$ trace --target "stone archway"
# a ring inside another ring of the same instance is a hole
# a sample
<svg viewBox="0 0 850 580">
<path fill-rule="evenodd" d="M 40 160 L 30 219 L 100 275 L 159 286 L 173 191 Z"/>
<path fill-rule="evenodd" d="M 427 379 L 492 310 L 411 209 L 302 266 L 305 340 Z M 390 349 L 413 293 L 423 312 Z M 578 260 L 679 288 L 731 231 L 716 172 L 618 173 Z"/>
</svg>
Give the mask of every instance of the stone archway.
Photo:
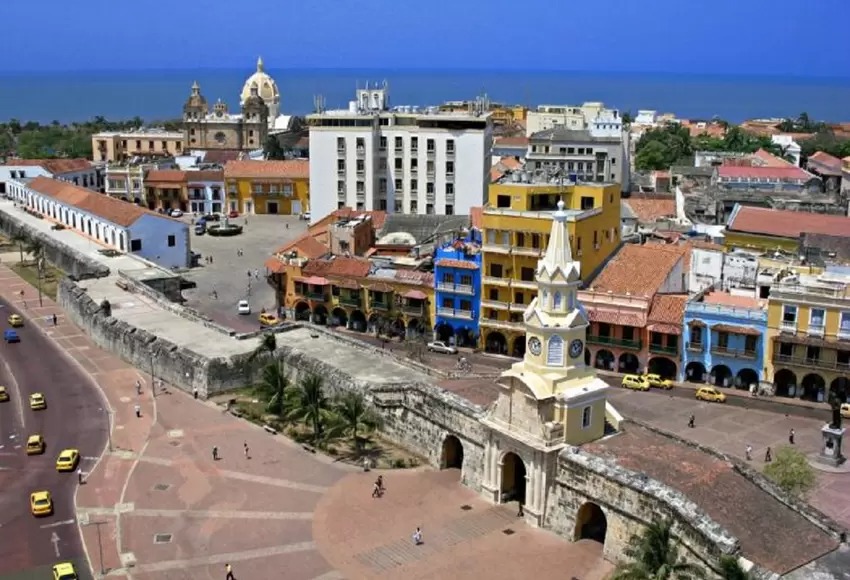
<svg viewBox="0 0 850 580">
<path fill-rule="evenodd" d="M 349 317 L 350 325 L 351 329 L 361 332 L 365 332 L 367 328 L 367 322 L 365 314 L 359 309 L 354 309 L 351 313 Z"/>
<path fill-rule="evenodd" d="M 840 377 L 833 380 L 830 385 L 830 393 L 834 394 L 843 403 L 848 402 L 848 395 L 850 395 L 850 380 L 846 377 Z"/>
<path fill-rule="evenodd" d="M 526 467 L 522 459 L 515 452 L 509 452 L 504 455 L 501 464 L 501 488 L 500 503 L 506 503 L 512 501 L 518 501 L 521 505 L 525 505 L 526 483 Z"/>
<path fill-rule="evenodd" d="M 797 390 L 797 379 L 795 374 L 791 371 L 787 369 L 781 369 L 774 373 L 774 377 L 773 381 L 775 389 L 775 396 L 791 397 L 795 397 Z"/>
<path fill-rule="evenodd" d="M 413 318 L 408 321 L 407 328 L 407 338 L 417 338 L 423 335 L 425 329 L 418 319 Z"/>
<path fill-rule="evenodd" d="M 401 318 L 397 318 L 391 322 L 390 328 L 392 336 L 402 339 L 406 336 L 406 326 L 404 320 Z"/>
<path fill-rule="evenodd" d="M 499 332 L 491 332 L 485 336 L 485 351 L 489 353 L 500 354 L 507 354 L 507 340 L 503 334 Z"/>
<path fill-rule="evenodd" d="M 314 307 L 312 312 L 313 316 L 312 319 L 313 323 L 322 325 L 327 324 L 328 318 L 328 310 L 324 305 L 320 304 Z"/>
<path fill-rule="evenodd" d="M 621 354 L 618 360 L 619 372 L 632 374 L 637 372 L 640 368 L 640 362 L 637 356 L 632 353 L 627 352 Z"/>
<path fill-rule="evenodd" d="M 463 446 L 459 438 L 453 435 L 447 435 L 442 444 L 441 469 L 462 469 L 463 466 L 464 454 Z"/>
<path fill-rule="evenodd" d="M 348 316 L 346 312 L 343 308 L 337 307 L 331 311 L 331 317 L 329 323 L 332 325 L 337 326 L 348 327 Z"/>
<path fill-rule="evenodd" d="M 705 380 L 707 370 L 703 363 L 696 361 L 692 361 L 685 366 L 685 381 L 701 383 Z"/>
<path fill-rule="evenodd" d="M 660 375 L 662 378 L 675 380 L 677 377 L 677 366 L 671 359 L 664 357 L 655 357 L 650 359 L 648 365 L 648 372 Z"/>
<path fill-rule="evenodd" d="M 733 383 L 733 374 L 730 368 L 725 365 L 717 365 L 712 368 L 710 377 L 712 385 L 719 387 L 731 387 Z"/>
<path fill-rule="evenodd" d="M 756 385 L 756 389 L 758 387 L 759 379 L 758 374 L 755 370 L 748 368 L 743 368 L 738 373 L 736 377 L 735 386 L 736 388 L 744 390 L 749 390 L 752 385 Z"/>
<path fill-rule="evenodd" d="M 514 358 L 523 358 L 525 354 L 526 350 L 526 339 L 525 335 L 514 337 L 512 345 L 511 354 Z"/>
<path fill-rule="evenodd" d="M 372 313 L 368 318 L 367 328 L 370 332 L 374 332 L 377 335 L 385 331 L 384 327 L 384 321 L 380 314 L 376 313 Z"/>
<path fill-rule="evenodd" d="M 607 370 L 613 370 L 614 368 L 615 358 L 613 353 L 606 349 L 600 349 L 597 353 L 594 359 L 594 367 L 598 369 Z"/>
<path fill-rule="evenodd" d="M 826 384 L 823 377 L 815 373 L 805 375 L 801 382 L 802 393 L 800 397 L 801 399 L 810 401 L 819 402 L 825 401 L 825 394 Z"/>
<path fill-rule="evenodd" d="M 592 540 L 600 543 L 604 545 L 607 532 L 607 518 L 599 505 L 592 502 L 585 502 L 579 509 L 577 513 L 574 535 L 574 541 L 586 539 Z"/>
<path fill-rule="evenodd" d="M 439 323 L 435 329 L 436 335 L 436 339 L 445 343 L 448 344 L 452 341 L 451 340 L 454 335 L 454 328 L 450 325 L 446 323 Z"/>
<path fill-rule="evenodd" d="M 310 309 L 309 305 L 305 302 L 299 302 L 295 305 L 294 312 L 294 316 L 296 321 L 310 321 L 311 315 Z"/>
</svg>

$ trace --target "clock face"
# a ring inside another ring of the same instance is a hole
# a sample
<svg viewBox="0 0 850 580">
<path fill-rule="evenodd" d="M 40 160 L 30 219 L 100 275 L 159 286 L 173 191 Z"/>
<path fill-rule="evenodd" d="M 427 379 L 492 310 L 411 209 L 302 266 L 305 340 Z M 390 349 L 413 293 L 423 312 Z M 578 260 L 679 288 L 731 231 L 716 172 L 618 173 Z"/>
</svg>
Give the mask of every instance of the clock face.
<svg viewBox="0 0 850 580">
<path fill-rule="evenodd" d="M 542 346 L 540 340 L 535 337 L 531 337 L 528 342 L 528 347 L 531 353 L 536 356 L 540 354 L 542 350 Z"/>
<path fill-rule="evenodd" d="M 576 358 L 580 356 L 583 352 L 584 348 L 583 342 L 579 339 L 575 339 L 570 343 L 569 352 L 571 358 Z"/>
</svg>

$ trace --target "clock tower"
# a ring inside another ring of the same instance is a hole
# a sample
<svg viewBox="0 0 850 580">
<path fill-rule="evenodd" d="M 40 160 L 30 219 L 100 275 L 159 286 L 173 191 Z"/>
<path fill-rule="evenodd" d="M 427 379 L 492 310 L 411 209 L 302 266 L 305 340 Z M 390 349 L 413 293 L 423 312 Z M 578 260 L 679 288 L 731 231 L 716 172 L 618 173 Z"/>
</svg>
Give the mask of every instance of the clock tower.
<svg viewBox="0 0 850 580">
<path fill-rule="evenodd" d="M 546 252 L 536 268 L 537 295 L 524 312 L 527 345 L 525 357 L 503 373 L 498 381 L 499 396 L 482 421 L 491 431 L 485 451 L 484 493 L 500 503 L 514 497 L 522 502 L 529 521 L 538 525 L 542 522 L 550 481 L 554 475 L 558 452 L 569 445 L 580 445 L 603 437 L 606 430 L 606 415 L 617 413 L 606 402 L 607 383 L 596 377 L 594 369 L 585 365 L 585 343 L 588 318 L 576 295 L 581 283 L 579 262 L 573 260 L 567 226 L 568 214 L 560 200 L 553 216 L 552 228 Z M 515 474 L 518 470 L 525 474 L 518 480 Z"/>
</svg>

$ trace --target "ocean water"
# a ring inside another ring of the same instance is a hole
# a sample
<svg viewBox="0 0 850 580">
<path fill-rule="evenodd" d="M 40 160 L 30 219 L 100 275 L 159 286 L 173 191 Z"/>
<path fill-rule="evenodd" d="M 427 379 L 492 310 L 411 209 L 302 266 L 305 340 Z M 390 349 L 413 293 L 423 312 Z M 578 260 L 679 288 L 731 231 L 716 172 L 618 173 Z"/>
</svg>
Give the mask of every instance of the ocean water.
<svg viewBox="0 0 850 580">
<path fill-rule="evenodd" d="M 653 109 L 677 114 L 680 118 L 722 118 L 736 123 L 749 118 L 795 116 L 804 110 L 814 119 L 836 121 L 850 119 L 850 79 L 697 76 L 652 74 L 495 71 L 325 70 L 268 70 L 280 86 L 282 112 L 300 114 L 312 112 L 316 95 L 323 96 L 326 108 L 343 108 L 353 97 L 355 88 L 369 82 L 388 82 L 391 104 L 431 105 L 450 100 L 470 99 L 485 92 L 493 101 L 527 104 L 578 104 L 584 101 L 600 101 L 622 110 Z M 236 109 L 243 82 L 253 70 L 227 70 L 104 72 L 64 72 L 48 74 L 0 74 L 0 119 L 36 120 L 41 122 L 86 120 L 98 114 L 114 120 L 136 116 L 149 120 L 179 117 L 193 81 L 197 80 L 210 105 L 220 99 Z"/>
</svg>

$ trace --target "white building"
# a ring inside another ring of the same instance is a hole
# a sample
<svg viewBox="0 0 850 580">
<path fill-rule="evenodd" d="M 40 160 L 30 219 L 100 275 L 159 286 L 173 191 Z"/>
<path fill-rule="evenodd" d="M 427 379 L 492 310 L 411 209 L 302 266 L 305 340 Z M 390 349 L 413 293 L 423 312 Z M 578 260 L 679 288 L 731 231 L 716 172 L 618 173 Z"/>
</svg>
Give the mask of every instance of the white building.
<svg viewBox="0 0 850 580">
<path fill-rule="evenodd" d="M 171 160 L 165 160 L 160 162 L 153 163 L 119 164 L 108 165 L 104 171 L 104 192 L 109 196 L 132 202 L 144 200 L 145 196 L 144 176 L 148 170 L 157 170 L 174 169 L 178 166 Z"/>
<path fill-rule="evenodd" d="M 14 179 L 27 179 L 39 176 L 51 177 L 97 191 L 99 186 L 98 170 L 88 159 L 11 159 L 6 165 L 0 166 L 0 193 L 3 192 L 2 183 Z"/>
<path fill-rule="evenodd" d="M 310 134 L 310 210 L 317 219 L 345 206 L 363 210 L 385 210 L 391 213 L 465 215 L 474 207 L 483 205 L 486 199 L 491 164 L 492 120 L 483 107 L 464 112 L 439 112 L 437 107 L 420 108 L 410 106 L 389 108 L 387 85 L 380 88 L 360 89 L 347 110 L 322 111 L 307 117 Z"/>
<path fill-rule="evenodd" d="M 184 268 L 190 266 L 191 255 L 189 227 L 186 223 L 143 208 L 137 205 L 116 199 L 61 181 L 45 177 L 37 177 L 27 181 L 10 181 L 7 185 L 7 192 L 14 200 L 28 208 L 43 215 L 46 219 L 84 236 L 108 248 L 122 252 L 136 255 L 165 268 Z"/>
<path fill-rule="evenodd" d="M 224 169 L 216 169 L 194 170 L 190 169 L 186 171 L 189 202 L 189 211 L 205 214 L 214 213 L 223 213 L 225 206 Z"/>
<path fill-rule="evenodd" d="M 560 105 L 539 105 L 535 111 L 528 111 L 526 125 L 526 136 L 530 137 L 536 133 L 560 127 L 572 130 L 587 130 L 596 136 L 612 136 L 621 135 L 623 128 L 622 118 L 618 110 L 605 108 L 604 104 L 600 102 L 587 102 L 580 106 Z"/>
<path fill-rule="evenodd" d="M 801 147 L 793 138 L 793 136 L 786 134 L 771 135 L 771 141 L 783 149 L 783 158 L 790 157 L 794 160 L 794 164 L 799 167 L 801 159 Z"/>
<path fill-rule="evenodd" d="M 723 247 L 707 243 L 694 243 L 691 252 L 690 268 L 688 274 L 688 290 L 690 294 L 697 294 L 713 286 L 719 290 L 722 284 L 724 269 L 724 251 Z"/>
<path fill-rule="evenodd" d="M 610 135 L 594 135 L 588 130 L 576 130 L 561 126 L 536 133 L 530 137 L 525 168 L 531 172 L 545 172 L 554 176 L 559 176 L 569 181 L 588 182 L 619 183 L 626 192 L 629 186 L 629 160 L 628 135 L 620 128 L 620 133 Z"/>
</svg>

